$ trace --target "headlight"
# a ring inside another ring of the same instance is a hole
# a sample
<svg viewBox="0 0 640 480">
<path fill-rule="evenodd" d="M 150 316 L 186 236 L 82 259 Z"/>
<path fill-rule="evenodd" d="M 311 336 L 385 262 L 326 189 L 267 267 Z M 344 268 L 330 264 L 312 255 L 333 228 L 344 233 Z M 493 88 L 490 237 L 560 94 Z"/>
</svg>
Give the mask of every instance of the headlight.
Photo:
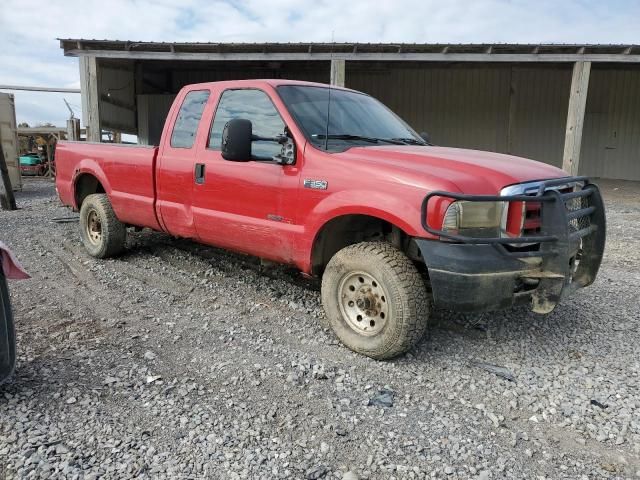
<svg viewBox="0 0 640 480">
<path fill-rule="evenodd" d="M 454 201 L 447 209 L 443 221 L 442 230 L 450 234 L 484 238 L 495 237 L 501 237 L 503 212 L 505 208 L 505 202 L 484 202 Z"/>
</svg>

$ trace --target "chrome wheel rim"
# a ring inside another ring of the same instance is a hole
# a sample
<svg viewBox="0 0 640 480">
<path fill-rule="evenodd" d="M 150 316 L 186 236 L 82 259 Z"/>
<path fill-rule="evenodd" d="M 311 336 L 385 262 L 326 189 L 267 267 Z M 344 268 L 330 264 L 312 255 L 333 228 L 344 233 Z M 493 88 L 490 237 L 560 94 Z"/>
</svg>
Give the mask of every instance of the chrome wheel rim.
<svg viewBox="0 0 640 480">
<path fill-rule="evenodd" d="M 354 331 L 361 335 L 370 336 L 377 334 L 384 328 L 389 318 L 389 299 L 386 291 L 375 277 L 365 272 L 358 271 L 346 274 L 340 282 L 338 290 L 340 310 L 345 321 Z"/>
<path fill-rule="evenodd" d="M 100 244 L 102 236 L 102 227 L 100 218 L 95 210 L 91 210 L 88 214 L 87 219 L 86 231 L 87 237 L 92 244 L 96 245 Z"/>
</svg>

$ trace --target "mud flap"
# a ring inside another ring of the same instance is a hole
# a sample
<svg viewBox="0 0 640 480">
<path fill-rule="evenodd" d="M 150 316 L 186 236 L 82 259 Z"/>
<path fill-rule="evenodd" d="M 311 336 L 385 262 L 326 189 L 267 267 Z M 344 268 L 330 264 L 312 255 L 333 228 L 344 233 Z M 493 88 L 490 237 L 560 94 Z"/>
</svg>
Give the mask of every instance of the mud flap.
<svg viewBox="0 0 640 480">
<path fill-rule="evenodd" d="M 565 283 L 565 277 L 560 278 L 547 278 L 541 279 L 537 288 L 532 292 L 531 299 L 531 310 L 536 313 L 543 314 L 547 314 L 552 312 L 560 300 L 561 298 Z"/>
<path fill-rule="evenodd" d="M 560 301 L 563 291 L 571 276 L 570 254 L 570 250 L 577 249 L 577 245 L 572 245 L 567 228 L 568 222 L 567 214 L 563 199 L 557 191 L 552 190 L 547 192 L 554 200 L 542 207 L 542 230 L 546 233 L 553 235 L 558 239 L 554 242 L 541 243 L 540 252 L 542 259 L 541 271 L 543 275 L 537 288 L 532 292 L 531 307 L 533 312 L 543 314 L 550 313 Z"/>
<path fill-rule="evenodd" d="M 584 198 L 588 205 L 580 204 L 581 208 L 594 208 L 594 212 L 590 215 L 590 225 L 582 231 L 565 228 L 570 222 L 569 213 L 565 205 L 565 198 L 557 191 L 550 191 L 546 193 L 555 198 L 554 203 L 542 209 L 542 229 L 558 238 L 556 242 L 542 243 L 540 249 L 543 261 L 540 275 L 528 276 L 541 279 L 539 285 L 532 294 L 532 310 L 537 313 L 545 314 L 551 312 L 562 298 L 567 296 L 577 289 L 590 285 L 594 281 L 600 266 L 604 250 L 606 233 L 605 214 L 602 198 L 596 185 L 589 184 L 583 189 L 589 192 Z M 581 253 L 578 261 L 576 257 L 577 252 Z"/>
<path fill-rule="evenodd" d="M 596 208 L 590 220 L 592 226 L 595 227 L 594 232 L 584 237 L 582 241 L 582 256 L 579 263 L 573 278 L 573 284 L 577 287 L 585 287 L 590 285 L 594 282 L 600 267 L 603 257 L 606 240 L 606 220 L 604 203 L 597 186 L 592 183 L 585 187 L 592 192 L 588 198 L 589 206 Z"/>
</svg>

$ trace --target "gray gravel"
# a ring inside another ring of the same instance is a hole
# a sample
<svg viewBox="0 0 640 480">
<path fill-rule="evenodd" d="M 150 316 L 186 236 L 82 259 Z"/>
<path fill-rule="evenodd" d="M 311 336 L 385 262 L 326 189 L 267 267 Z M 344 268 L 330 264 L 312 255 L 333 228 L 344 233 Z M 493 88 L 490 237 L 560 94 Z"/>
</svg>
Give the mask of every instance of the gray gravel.
<svg viewBox="0 0 640 480">
<path fill-rule="evenodd" d="M 19 361 L 14 379 L 0 387 L 0 478 L 112 478 L 391 479 L 395 478 L 554 479 L 640 478 L 640 329 L 640 185 L 628 182 L 604 182 L 609 219 L 609 241 L 603 267 L 595 285 L 578 293 L 545 318 L 520 309 L 483 315 L 434 314 L 428 336 L 408 355 L 392 362 L 377 362 L 350 352 L 320 325 L 319 287 L 286 267 L 263 269 L 256 260 L 150 232 L 132 234 L 126 255 L 116 260 L 98 261 L 86 255 L 80 243 L 77 223 L 54 223 L 51 218 L 74 216 L 58 204 L 51 182 L 31 179 L 17 198 L 21 211 L 0 213 L 0 238 L 14 250 L 34 279 L 10 284 L 18 332 Z M 392 403 L 377 402 L 384 390 Z"/>
</svg>

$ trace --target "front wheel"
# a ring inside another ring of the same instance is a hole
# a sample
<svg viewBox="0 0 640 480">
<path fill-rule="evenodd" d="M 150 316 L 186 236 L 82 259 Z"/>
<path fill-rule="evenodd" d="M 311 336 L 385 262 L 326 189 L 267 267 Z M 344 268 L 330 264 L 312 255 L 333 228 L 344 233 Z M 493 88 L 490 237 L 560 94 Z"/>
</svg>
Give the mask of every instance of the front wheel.
<svg viewBox="0 0 640 480">
<path fill-rule="evenodd" d="M 322 281 L 322 300 L 329 325 L 341 341 L 350 349 L 375 359 L 389 359 L 404 353 L 414 346 L 422 337 L 426 329 L 430 307 L 424 282 L 418 270 L 408 257 L 390 244 L 379 242 L 365 242 L 346 247 L 335 254 L 326 267 Z"/>
</svg>

